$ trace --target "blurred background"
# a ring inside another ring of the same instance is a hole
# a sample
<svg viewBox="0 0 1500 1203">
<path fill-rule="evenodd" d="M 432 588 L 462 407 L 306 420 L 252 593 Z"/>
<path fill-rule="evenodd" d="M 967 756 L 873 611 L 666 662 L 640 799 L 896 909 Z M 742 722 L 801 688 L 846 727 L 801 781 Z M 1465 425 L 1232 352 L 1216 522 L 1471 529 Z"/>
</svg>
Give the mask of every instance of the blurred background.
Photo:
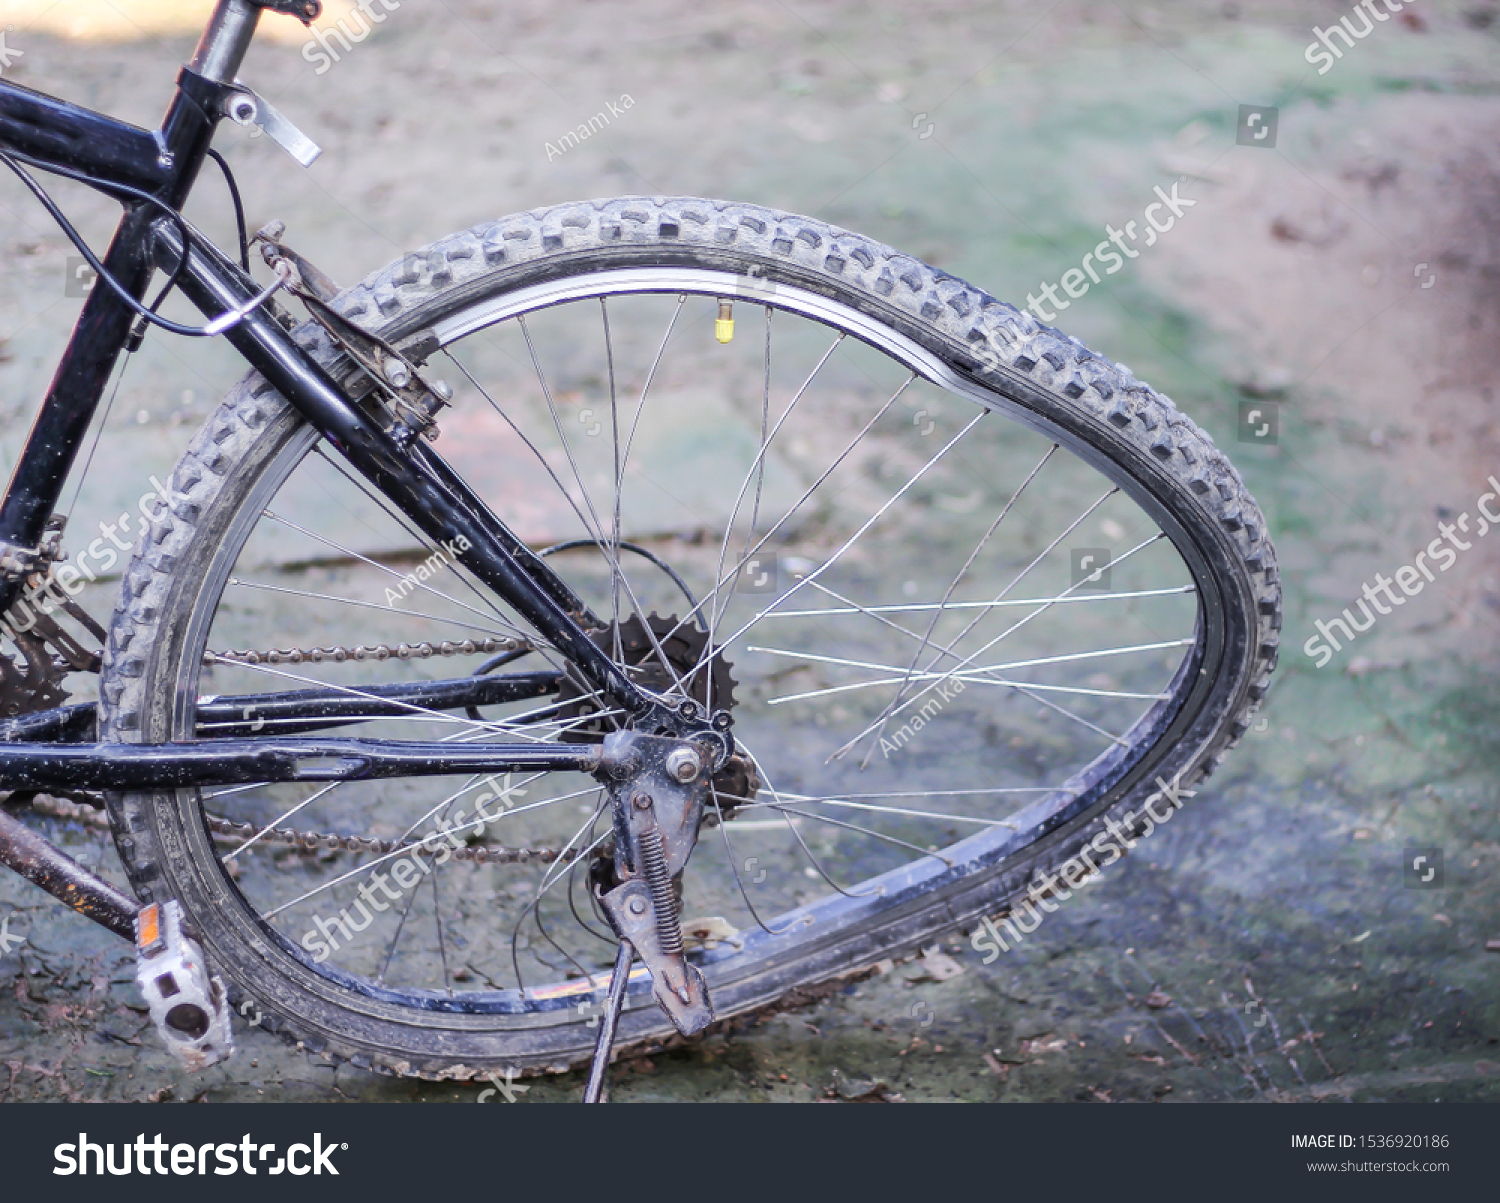
<svg viewBox="0 0 1500 1203">
<path fill-rule="evenodd" d="M 811 215 L 873 236 L 1020 305 L 1175 183 L 1191 204 L 1158 241 L 1060 312 L 1056 324 L 1168 394 L 1228 452 L 1267 514 L 1287 589 L 1281 665 L 1259 723 L 1177 822 L 995 962 L 957 942 L 815 1007 L 618 1070 L 615 1098 L 1083 1100 L 1500 1099 L 1499 543 L 1474 536 L 1436 583 L 1326 660 L 1302 648 L 1382 573 L 1390 577 L 1500 482 L 1496 381 L 1500 350 L 1500 4 L 1489 0 L 1360 7 L 1340 2 L 776 2 L 396 0 L 326 0 L 321 35 L 270 16 L 242 75 L 325 149 L 305 171 L 264 138 L 227 126 L 216 141 L 238 174 L 252 229 L 280 217 L 290 242 L 343 285 L 456 229 L 560 201 L 626 194 L 726 196 Z M 320 1064 L 249 1028 L 236 1060 L 195 1079 L 167 1061 L 140 1012 L 128 951 L 11 877 L 2 877 L 0 910 L 28 940 L 0 956 L 0 1099 L 473 1099 L 479 1087 L 394 1081 Z M 3 78 L 153 127 L 211 6 L 205 0 L 0 0 Z M 88 526 L 133 507 L 151 473 L 162 478 L 244 366 L 226 348 L 151 336 L 124 380 L 74 516 Z M 10 468 L 90 281 L 74 250 L 13 178 L 0 183 L 0 456 Z M 110 205 L 62 183 L 54 193 L 98 248 L 112 229 Z M 122 880 L 106 835 L 54 821 L 75 854 Z M 188 215 L 227 239 L 232 214 L 210 172 Z M 624 97 L 633 102 L 586 142 L 563 136 Z M 575 1095 L 577 1081 L 537 1082 L 524 1101 Z M 112 608 L 113 581 L 83 599 L 100 618 Z M 1441 870 L 1429 881 L 1410 862 L 1424 851 Z M 1360 38 L 1329 33 L 1344 17 Z"/>
</svg>

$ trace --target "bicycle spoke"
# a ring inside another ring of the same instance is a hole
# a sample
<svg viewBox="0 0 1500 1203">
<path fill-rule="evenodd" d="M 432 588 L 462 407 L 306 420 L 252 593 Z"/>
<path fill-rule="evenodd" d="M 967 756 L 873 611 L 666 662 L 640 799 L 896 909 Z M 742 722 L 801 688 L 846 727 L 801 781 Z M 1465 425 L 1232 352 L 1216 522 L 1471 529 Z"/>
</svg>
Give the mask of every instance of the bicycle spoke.
<svg viewBox="0 0 1500 1203">
<path fill-rule="evenodd" d="M 1197 591 L 1195 586 L 1189 585 L 1161 589 L 1088 595 L 962 602 L 949 602 L 941 606 L 931 603 L 863 606 L 836 593 L 819 582 L 815 587 L 842 602 L 843 606 L 816 610 L 767 612 L 766 620 L 786 618 L 822 618 L 832 616 L 863 615 L 877 618 L 882 615 L 897 613 L 919 613 L 934 610 L 957 612 L 969 609 L 990 609 L 1008 607 L 1026 607 L 1050 604 L 1075 604 L 1191 594 Z M 916 639 L 915 633 L 891 624 L 896 629 Z"/>
<path fill-rule="evenodd" d="M 1024 492 L 1051 460 L 1060 447 L 1054 442 L 1006 503 L 957 573 L 953 577 L 938 604 L 905 673 L 905 678 L 898 688 L 892 705 L 900 702 L 906 691 L 923 651 L 929 646 L 932 635 L 946 605 L 984 547 L 998 530 Z M 875 735 L 880 736 L 884 729 L 884 722 Z"/>
<path fill-rule="evenodd" d="M 765 463 L 765 450 L 772 436 L 768 434 L 769 406 L 772 360 L 772 309 L 768 306 L 763 306 L 765 326 L 765 348 L 762 396 L 760 452 L 757 458 L 758 462 L 755 499 L 753 505 L 749 532 L 752 537 L 759 520 L 759 514 L 763 491 Z"/>
<path fill-rule="evenodd" d="M 416 898 L 416 891 L 408 891 L 406 901 L 400 914 L 397 919 L 396 929 L 388 946 L 385 958 L 375 976 L 374 981 L 376 985 L 383 985 L 393 959 L 407 920 Z"/>
<path fill-rule="evenodd" d="M 201 795 L 202 799 L 206 801 L 228 796 L 235 795 L 254 790 L 265 788 L 266 783 L 252 783 L 252 784 L 237 786 Z"/>
<path fill-rule="evenodd" d="M 524 978 L 520 968 L 518 943 L 521 927 L 528 915 L 538 915 L 538 929 L 590 982 L 594 987 L 593 976 L 547 934 L 539 919 L 539 909 L 542 897 L 562 878 L 558 877 L 540 886 L 534 899 L 518 919 L 512 933 L 511 944 L 512 963 L 517 979 L 517 989 L 524 993 L 525 989 Z M 575 863 L 581 861 L 613 835 L 612 829 L 601 835 L 579 853 L 574 859 Z M 592 827 L 600 812 L 597 810 L 570 841 L 569 845 Z"/>
<path fill-rule="evenodd" d="M 967 684 L 1003 688 L 1035 690 L 1041 692 L 1063 693 L 1129 700 L 1160 700 L 1168 694 L 1110 690 L 1021 682 L 959 672 L 954 678 Z M 903 677 L 878 678 L 768 699 L 766 705 L 775 705 L 896 684 L 907 678 Z M 912 680 L 926 680 L 941 679 L 939 674 L 917 674 Z M 1189 646 L 1192 640 L 1180 641 L 1175 646 Z"/>
<path fill-rule="evenodd" d="M 810 849 L 793 821 L 786 813 L 781 814 L 787 830 L 791 833 L 816 873 L 831 887 L 837 892 L 847 897 L 854 898 L 866 897 L 879 891 L 873 888 L 862 892 L 850 891 L 837 883 Z M 777 801 L 781 799 L 763 764 L 755 758 L 752 753 L 751 758 L 758 774 Z"/>
<path fill-rule="evenodd" d="M 958 676 L 968 683 L 1000 685 L 1016 688 L 1022 686 L 1043 691 L 1077 693 L 1104 697 L 1155 700 L 1165 696 L 1159 693 L 1144 693 L 1015 682 L 974 675 L 994 671 L 1004 666 L 989 666 Z M 914 640 L 919 638 L 916 633 L 884 617 L 882 612 L 900 612 L 904 607 L 864 607 L 850 601 L 819 582 L 813 582 L 815 588 L 840 601 L 848 601 L 848 608 L 836 611 L 806 611 L 808 616 L 820 616 L 825 613 L 862 614 L 872 618 L 882 625 Z M 768 705 L 852 690 L 899 683 L 897 678 L 882 678 L 769 700 Z M 1064 602 L 1080 599 L 1059 597 L 1052 599 L 1034 599 L 1004 602 L 999 605 L 1044 605 L 1051 601 Z M 804 654 L 786 649 L 774 649 L 750 645 L 747 651 L 807 658 Z M 995 602 L 955 603 L 935 608 L 955 610 L 970 607 L 992 608 Z M 1121 597 L 1172 594 L 1192 590 L 1176 589 L 1117 595 Z M 913 680 L 935 679 L 931 673 L 912 673 L 902 675 Z M 850 662 L 854 666 L 890 670 L 889 666 Z M 942 652 L 957 659 L 957 653 L 943 647 Z M 768 617 L 781 616 L 772 612 Z"/>
<path fill-rule="evenodd" d="M 242 852 L 255 845 L 275 828 L 288 820 L 307 806 L 348 783 L 340 780 L 324 787 L 281 814 L 278 818 L 267 824 L 259 831 L 245 842 L 220 859 L 227 864 Z"/>
<path fill-rule="evenodd" d="M 813 581 L 835 563 L 908 491 L 971 430 L 982 420 L 989 411 L 980 411 L 965 425 L 963 429 L 914 475 L 888 500 L 829 558 L 810 574 L 802 578 L 773 604 L 773 608 Z M 731 645 L 759 621 L 765 612 L 761 612 L 736 630 L 734 634 L 720 641 L 721 646 Z M 706 660 L 695 666 L 694 672 L 701 666 Z"/>
<path fill-rule="evenodd" d="M 936 859 L 949 868 L 953 867 L 953 862 L 938 853 L 870 829 L 815 813 L 800 810 L 792 805 L 769 802 L 758 802 L 753 805 L 796 815 L 829 825 L 851 830 L 891 844 L 900 846 L 924 856 Z"/>
<path fill-rule="evenodd" d="M 899 706 L 888 706 L 879 719 L 836 752 L 833 758 L 841 758 L 881 722 L 906 709 L 933 689 L 938 688 L 956 672 L 968 666 L 976 658 L 1052 607 L 1056 602 L 1050 602 L 1038 608 L 968 655 L 958 664 Z M 1097 501 L 1046 548 L 1006 587 L 1006 593 L 1052 550 L 1110 495 L 1117 490 L 1112 489 Z M 1138 545 L 1114 561 L 1112 566 L 1122 563 L 1147 546 L 1166 536 L 1158 534 Z M 953 651 L 955 646 L 980 620 L 982 614 L 972 620 L 952 643 L 940 649 L 944 653 Z M 1064 592 L 1063 597 L 1082 586 L 1081 581 Z M 936 658 L 928 666 L 929 670 L 936 664 Z"/>
<path fill-rule="evenodd" d="M 899 399 L 918 376 L 914 372 L 865 424 L 856 436 L 782 517 L 729 571 L 728 576 L 736 576 L 749 561 L 749 557 L 759 551 L 837 469 L 865 436 Z M 693 620 L 711 598 L 706 596 L 683 615 L 667 637 L 671 637 Z M 721 573 L 714 587 L 718 588 L 727 582 L 728 577 Z M 690 680 L 701 666 L 701 662 L 688 676 Z"/>
<path fill-rule="evenodd" d="M 792 398 L 787 407 L 767 437 L 764 428 L 764 415 L 761 445 L 749 472 L 740 487 L 728 517 L 719 556 L 717 574 L 719 580 L 724 581 L 724 566 L 735 522 L 746 493 L 753 481 L 757 484 L 755 505 L 757 516 L 760 499 L 760 483 L 763 478 L 764 464 L 770 441 L 775 438 L 813 382 L 846 337 L 843 332 L 839 332 Z M 723 611 L 719 605 L 720 586 L 716 584 L 710 609 L 710 645 L 714 640 Z M 768 327 L 766 390 L 766 406 L 769 402 L 769 370 L 770 360 Z M 734 573 L 728 597 L 724 603 L 726 607 L 733 596 L 740 574 Z M 747 536 L 747 543 L 754 538 L 754 520 Z"/>
<path fill-rule="evenodd" d="M 796 923 L 790 922 L 782 928 L 772 928 L 761 918 L 745 887 L 739 868 L 739 861 L 735 853 L 728 831 L 729 823 L 726 819 L 716 788 L 710 780 L 709 792 L 718 820 L 716 825 L 724 842 L 727 860 L 739 892 L 746 906 L 757 925 L 769 935 L 780 936 L 792 930 Z"/>
<path fill-rule="evenodd" d="M 321 441 L 312 450 L 326 463 L 370 500 L 408 534 L 418 546 L 426 546 L 426 537 L 404 514 L 397 510 L 381 495 L 371 490 L 368 484 L 326 454 Z M 492 598 L 478 588 L 475 583 L 458 570 L 452 560 L 447 560 L 446 567 L 464 586 L 502 622 L 506 622 L 505 617 Z"/>
<path fill-rule="evenodd" d="M 310 890 L 292 900 L 264 913 L 263 917 L 269 919 L 317 895 L 396 857 L 405 855 L 424 846 L 422 841 L 401 845 L 398 840 L 398 847 L 376 858 Z M 450 828 L 448 834 L 456 835 L 466 831 L 486 827 L 500 819 L 545 806 L 552 805 L 593 792 L 592 788 L 563 795 L 540 802 L 507 810 L 484 819 L 471 820 Z M 400 838 L 405 838 L 443 805 L 467 792 L 481 782 L 474 782 L 431 809 Z"/>
<path fill-rule="evenodd" d="M 974 667 L 966 671 L 924 672 L 916 675 L 916 679 L 940 682 L 955 678 L 972 683 L 1016 687 L 1065 689 L 1038 685 L 1033 683 L 999 680 L 983 675 L 1020 668 L 1084 660 L 1106 656 L 1191 645 L 1192 640 L 1185 639 L 1149 644 L 1129 645 Z M 820 693 L 892 683 L 903 679 L 904 671 L 890 665 L 860 661 L 808 652 L 751 645 L 747 645 L 746 651 L 794 658 L 807 661 L 898 673 L 896 677 L 855 683 Z M 1108 691 L 1069 687 L 1068 692 L 1146 698 L 1157 698 L 1160 694 L 1114 694 Z"/>
<path fill-rule="evenodd" d="M 1076 519 L 1012 579 L 997 596 L 996 600 L 1002 599 L 1049 554 L 1111 496 L 1118 491 L 1118 487 L 1108 490 Z M 949 652 L 984 618 L 988 611 L 983 609 L 979 614 L 973 617 L 968 624 L 942 651 Z M 899 696 L 887 705 L 878 723 L 878 730 L 883 730 L 886 723 L 903 709 Z M 866 767 L 875 745 L 873 738 L 860 767 Z M 847 745 L 835 755 L 840 758 L 850 749 Z M 1036 614 L 1032 614 L 1011 630 L 1017 629 Z M 935 682 L 924 693 L 939 686 Z M 935 658 L 926 668 L 931 669 L 936 662 Z M 863 734 L 856 738 L 863 739 Z"/>
<path fill-rule="evenodd" d="M 1029 688 L 1021 685 L 1012 685 L 1015 689 L 1032 700 L 1118 745 L 1124 747 L 1129 747 L 1127 741 L 1092 722 L 1057 704 L 1039 696 Z"/>
<path fill-rule="evenodd" d="M 577 503 L 573 501 L 566 487 L 534 442 L 527 437 L 468 370 L 448 351 L 449 356 L 467 379 L 520 438 L 551 478 L 578 517 L 590 539 L 605 552 L 613 580 L 623 586 L 637 610 L 641 608 L 619 564 L 618 549 L 606 544 L 592 503 L 565 435 L 547 384 L 523 319 L 518 320 L 523 332 L 550 411 L 556 424 L 559 437 L 562 441 L 564 452 L 572 469 L 584 503 L 594 517 L 592 524 Z M 669 662 L 657 636 L 648 622 L 644 626 L 647 638 L 652 642 L 661 663 L 676 678 L 676 670 Z M 645 396 L 644 389 L 640 404 L 644 406 Z M 677 678 L 676 684 L 681 685 L 681 679 Z M 662 350 L 666 349 L 664 338 Z M 620 473 L 624 470 L 622 463 Z M 646 387 L 650 385 L 649 378 Z"/>
<path fill-rule="evenodd" d="M 434 871 L 429 874 L 433 896 L 433 911 L 438 940 L 439 954 L 443 977 L 444 988 L 450 999 L 453 994 L 447 956 L 446 940 L 442 919 L 439 880 L 440 872 L 439 867 L 434 866 Z"/>
<path fill-rule="evenodd" d="M 591 533 L 605 553 L 611 573 L 611 579 L 624 589 L 633 607 L 639 614 L 644 611 L 620 565 L 618 549 L 604 542 L 604 533 L 596 511 L 566 436 L 549 387 L 537 357 L 525 320 L 523 316 L 517 320 L 524 337 L 560 441 L 584 503 L 592 519 Z M 652 644 L 660 663 L 672 676 L 678 686 L 682 682 L 650 624 L 643 622 L 642 627 L 647 638 Z"/>
<path fill-rule="evenodd" d="M 273 521 L 280 523 L 339 552 L 346 557 L 359 561 L 398 580 L 406 581 L 406 576 L 326 537 L 315 533 L 298 524 L 267 509 L 264 515 Z M 483 612 L 444 593 L 419 580 L 417 587 L 481 618 L 489 618 Z M 505 623 L 514 634 L 524 639 L 528 638 L 518 627 Z"/>
<path fill-rule="evenodd" d="M 790 793 L 783 804 L 794 803 L 805 805 L 829 805 L 868 812 L 937 820 L 945 822 L 1014 829 L 1017 825 L 1008 821 L 898 807 L 882 806 L 834 797 L 809 797 Z M 756 801 L 743 803 L 739 809 L 759 808 L 767 804 Z"/>
<path fill-rule="evenodd" d="M 320 601 L 326 601 L 357 608 L 371 609 L 388 614 L 392 612 L 392 606 L 286 587 L 278 586 L 231 577 L 226 586 L 260 590 L 292 596 L 298 596 Z M 429 620 L 440 625 L 454 626 L 495 636 L 508 636 L 516 632 L 514 627 L 507 633 L 488 626 L 481 626 L 450 618 L 442 618 L 422 612 L 402 610 L 403 615 Z"/>
<path fill-rule="evenodd" d="M 602 295 L 599 299 L 601 313 L 609 391 L 613 477 L 613 501 L 611 519 L 612 562 L 619 566 L 622 537 L 622 470 L 617 385 L 607 303 Z M 611 605 L 612 651 L 617 663 L 623 656 L 619 624 L 620 619 L 619 579 L 611 575 Z M 571 883 L 569 899 L 571 904 Z"/>
</svg>

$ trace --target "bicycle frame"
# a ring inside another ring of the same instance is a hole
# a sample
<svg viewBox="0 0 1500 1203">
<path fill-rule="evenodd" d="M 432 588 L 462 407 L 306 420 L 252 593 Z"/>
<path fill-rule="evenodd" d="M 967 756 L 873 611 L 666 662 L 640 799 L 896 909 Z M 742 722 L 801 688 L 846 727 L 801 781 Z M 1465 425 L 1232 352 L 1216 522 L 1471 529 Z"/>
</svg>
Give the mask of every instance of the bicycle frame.
<svg viewBox="0 0 1500 1203">
<path fill-rule="evenodd" d="M 122 201 L 126 208 L 103 263 L 139 302 L 158 268 L 181 269 L 180 290 L 210 319 L 245 307 L 261 294 L 253 279 L 199 233 L 184 247 L 181 224 L 161 207 L 181 211 L 205 158 L 261 14 L 254 0 L 221 0 L 190 64 L 183 68 L 160 131 L 147 131 L 0 79 L 0 146 L 34 167 L 86 174 L 91 186 Z M 227 330 L 229 342 L 379 491 L 438 545 L 468 547 L 455 557 L 564 655 L 590 684 L 651 729 L 710 741 L 727 755 L 723 716 L 718 730 L 688 702 L 679 710 L 637 687 L 587 635 L 582 624 L 594 618 L 572 592 L 420 439 L 403 444 L 347 395 L 327 370 L 305 353 L 264 305 Z M 23 716 L 0 725 L 0 789 L 54 790 L 197 786 L 235 781 L 309 781 L 464 772 L 596 770 L 600 758 L 594 745 L 488 743 L 458 752 L 449 744 L 378 740 L 294 738 L 310 718 L 333 727 L 348 710 L 348 694 L 314 692 L 279 696 L 276 727 L 257 738 L 239 738 L 252 728 L 233 723 L 241 699 L 225 699 L 231 720 L 217 725 L 228 738 L 153 744 L 58 744 L 83 727 L 77 708 Z M 16 602 L 29 565 L 39 562 L 48 523 L 136 317 L 134 310 L 101 283 L 92 288 L 0 503 L 0 613 Z M 538 696 L 556 683 L 556 673 L 367 689 L 375 705 L 358 717 L 379 717 L 381 703 L 464 705 Z M 126 187 L 145 191 L 161 203 L 154 205 L 127 194 Z"/>
</svg>

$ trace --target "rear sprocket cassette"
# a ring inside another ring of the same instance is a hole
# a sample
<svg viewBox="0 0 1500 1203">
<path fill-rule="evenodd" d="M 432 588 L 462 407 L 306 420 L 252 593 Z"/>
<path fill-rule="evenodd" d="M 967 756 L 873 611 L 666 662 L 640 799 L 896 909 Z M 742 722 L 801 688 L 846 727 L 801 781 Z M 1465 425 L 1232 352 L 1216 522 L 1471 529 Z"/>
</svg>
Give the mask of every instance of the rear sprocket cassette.
<svg viewBox="0 0 1500 1203">
<path fill-rule="evenodd" d="M 737 682 L 731 674 L 732 666 L 717 650 L 704 663 L 710 637 L 695 626 L 679 623 L 675 615 L 663 617 L 651 612 L 643 623 L 638 614 L 591 634 L 593 641 L 613 658 L 616 653 L 616 625 L 619 637 L 620 661 L 635 682 L 654 693 L 666 693 L 680 676 L 685 679 L 685 693 L 710 712 L 733 711 Z M 596 743 L 621 726 L 619 715 L 606 715 L 592 721 L 580 721 L 606 707 L 570 668 L 565 673 L 558 694 L 560 724 L 572 724 L 560 737 L 563 741 Z M 755 798 L 761 783 L 749 759 L 737 752 L 712 777 L 713 795 L 726 818 L 737 806 Z M 673 672 L 664 669 L 658 644 Z M 655 641 L 647 634 L 647 622 Z"/>
<path fill-rule="evenodd" d="M 643 621 L 637 614 L 590 634 L 592 641 L 613 658 L 616 654 L 616 635 L 618 631 L 619 661 L 633 681 L 645 689 L 661 695 L 674 687 L 679 677 L 685 679 L 683 692 L 709 711 L 732 710 L 737 682 L 730 674 L 732 666 L 717 652 L 704 663 L 709 635 L 691 624 L 680 624 L 675 615 L 664 617 L 652 613 Z M 561 737 L 566 742 L 600 743 L 606 734 L 623 726 L 616 714 L 586 722 L 587 716 L 608 708 L 605 701 L 592 696 L 593 692 L 570 665 L 563 677 L 558 696 L 558 722 L 571 724 Z"/>
</svg>

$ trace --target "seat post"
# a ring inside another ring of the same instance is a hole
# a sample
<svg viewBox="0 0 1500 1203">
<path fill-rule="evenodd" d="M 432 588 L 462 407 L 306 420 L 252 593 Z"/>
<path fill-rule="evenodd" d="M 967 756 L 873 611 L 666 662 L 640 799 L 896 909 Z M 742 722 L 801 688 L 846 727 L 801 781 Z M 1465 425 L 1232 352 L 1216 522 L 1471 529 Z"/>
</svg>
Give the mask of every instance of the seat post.
<svg viewBox="0 0 1500 1203">
<path fill-rule="evenodd" d="M 261 6 L 248 0 L 219 0 L 189 65 L 194 72 L 210 82 L 228 84 L 234 81 L 250 45 L 261 14 Z"/>
</svg>

